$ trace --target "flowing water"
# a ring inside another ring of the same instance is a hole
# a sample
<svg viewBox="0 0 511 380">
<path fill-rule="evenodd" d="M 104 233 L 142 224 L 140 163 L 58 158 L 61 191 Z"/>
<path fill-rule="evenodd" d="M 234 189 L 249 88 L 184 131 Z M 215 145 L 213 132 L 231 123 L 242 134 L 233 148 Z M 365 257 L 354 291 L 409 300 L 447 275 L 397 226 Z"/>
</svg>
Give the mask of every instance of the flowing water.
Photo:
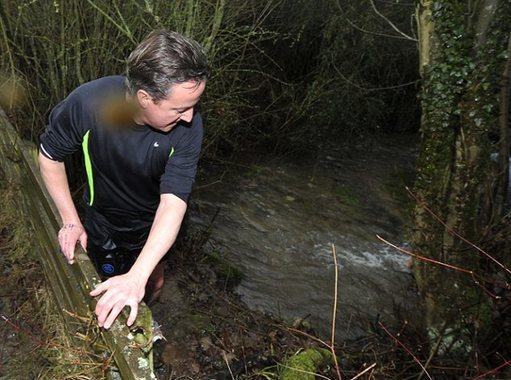
<svg viewBox="0 0 511 380">
<path fill-rule="evenodd" d="M 266 157 L 251 165 L 238 165 L 226 174 L 223 170 L 208 170 L 206 175 L 199 176 L 189 215 L 193 226 L 206 226 L 213 220 L 211 233 L 206 249 L 221 253 L 245 274 L 236 291 L 249 307 L 291 320 L 302 319 L 310 322 L 318 335 L 328 338 L 331 328 L 335 289 L 334 250 L 338 261 L 336 338 L 345 339 L 363 336 L 380 321 L 386 325 L 400 325 L 402 318 L 420 318 L 420 304 L 409 265 L 410 257 L 390 247 L 377 238 L 378 235 L 400 246 L 405 246 L 406 207 L 409 203 L 404 187 L 412 183 L 417 146 L 415 138 L 407 136 L 382 136 L 369 145 L 348 145 L 324 150 L 313 158 L 289 159 Z"/>
</svg>

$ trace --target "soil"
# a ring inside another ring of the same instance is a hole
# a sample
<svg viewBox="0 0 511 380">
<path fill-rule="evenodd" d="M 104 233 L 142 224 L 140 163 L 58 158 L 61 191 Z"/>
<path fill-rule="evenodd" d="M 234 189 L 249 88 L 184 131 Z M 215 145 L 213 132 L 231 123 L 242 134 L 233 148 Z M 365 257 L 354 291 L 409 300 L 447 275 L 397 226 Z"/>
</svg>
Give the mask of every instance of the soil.
<svg viewBox="0 0 511 380">
<path fill-rule="evenodd" d="M 322 345 L 313 338 L 314 332 L 306 328 L 304 321 L 289 321 L 289 324 L 272 316 L 247 309 L 233 292 L 233 287 L 239 279 L 236 275 L 226 275 L 225 263 L 220 263 L 218 259 L 188 249 L 172 255 L 167 263 L 166 280 L 159 300 L 150 306 L 154 318 L 158 323 L 166 340 L 158 341 L 155 345 L 155 371 L 158 379 L 230 379 L 237 378 L 264 379 L 263 374 L 277 371 L 277 364 L 282 362 L 286 356 L 290 356 L 303 349 Z"/>
</svg>

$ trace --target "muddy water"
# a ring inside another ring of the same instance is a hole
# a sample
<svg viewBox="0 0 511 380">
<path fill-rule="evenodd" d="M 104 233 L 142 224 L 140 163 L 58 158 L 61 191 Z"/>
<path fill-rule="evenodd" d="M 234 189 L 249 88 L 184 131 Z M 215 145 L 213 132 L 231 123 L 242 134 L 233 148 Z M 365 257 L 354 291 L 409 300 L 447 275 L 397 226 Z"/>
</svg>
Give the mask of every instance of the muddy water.
<svg viewBox="0 0 511 380">
<path fill-rule="evenodd" d="M 417 150 L 415 138 L 406 136 L 383 136 L 370 144 L 342 146 L 323 150 L 320 154 L 308 158 L 292 159 L 269 157 L 259 158 L 256 163 L 241 165 L 222 166 L 216 170 L 210 169 L 200 176 L 190 209 L 190 219 L 194 226 L 207 226 L 215 216 L 207 249 L 221 253 L 244 273 L 244 278 L 236 291 L 250 308 L 264 311 L 290 320 L 303 319 L 311 323 L 318 335 L 327 338 L 331 330 L 335 282 L 334 250 L 338 261 L 338 285 L 336 332 L 336 339 L 356 338 L 365 334 L 380 321 L 387 325 L 400 325 L 402 318 L 417 320 L 420 316 L 420 303 L 415 289 L 407 255 L 398 252 L 377 239 L 377 234 L 399 245 L 405 245 L 406 208 L 407 202 L 404 187 L 413 181 L 413 168 Z"/>
</svg>

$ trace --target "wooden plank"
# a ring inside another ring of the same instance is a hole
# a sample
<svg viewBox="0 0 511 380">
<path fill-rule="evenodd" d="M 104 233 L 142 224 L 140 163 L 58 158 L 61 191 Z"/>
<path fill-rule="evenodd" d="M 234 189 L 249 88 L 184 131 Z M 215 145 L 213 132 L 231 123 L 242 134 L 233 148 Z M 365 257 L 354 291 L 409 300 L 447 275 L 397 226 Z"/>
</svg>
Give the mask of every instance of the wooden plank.
<svg viewBox="0 0 511 380">
<path fill-rule="evenodd" d="M 19 204 L 32 224 L 35 232 L 34 239 L 43 269 L 59 308 L 78 315 L 91 318 L 97 301 L 89 296 L 89 292 L 100 282 L 98 274 L 86 253 L 79 247 L 75 253 L 75 264 L 69 266 L 60 252 L 57 237 L 60 221 L 56 208 L 46 190 L 40 176 L 36 158 L 37 150 L 34 145 L 20 140 L 18 135 L 10 124 L 4 112 L 0 108 L 0 166 L 8 181 L 19 189 Z M 102 339 L 112 354 L 121 379 L 127 380 L 144 380 L 155 379 L 152 369 L 152 315 L 147 306 L 141 302 L 137 319 L 132 329 L 125 326 L 128 314 L 125 309 L 109 330 L 100 329 Z M 76 321 L 69 317 L 69 313 L 61 312 L 70 332 L 76 331 Z"/>
</svg>

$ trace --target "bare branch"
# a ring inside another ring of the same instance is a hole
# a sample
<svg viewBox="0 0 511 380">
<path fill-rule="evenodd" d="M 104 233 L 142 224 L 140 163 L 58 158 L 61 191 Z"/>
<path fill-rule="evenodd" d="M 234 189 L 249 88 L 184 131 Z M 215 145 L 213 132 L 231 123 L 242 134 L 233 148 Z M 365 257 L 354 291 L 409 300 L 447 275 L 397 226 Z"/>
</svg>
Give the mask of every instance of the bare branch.
<svg viewBox="0 0 511 380">
<path fill-rule="evenodd" d="M 399 39 L 404 39 L 404 40 L 417 42 L 417 39 L 409 36 L 405 34 L 398 31 L 401 35 L 397 36 L 398 35 L 394 35 L 376 32 L 370 31 L 362 28 L 355 24 L 347 17 L 345 17 L 345 20 L 355 29 L 359 31 L 367 34 L 379 36 L 388 38 Z M 344 11 L 339 1 L 340 0 L 337 0 L 336 4 L 342 14 Z M 393 24 L 384 17 L 392 26 Z"/>
<path fill-rule="evenodd" d="M 373 0 L 370 0 L 372 6 L 375 13 L 387 22 L 395 31 L 406 39 L 409 40 L 417 42 L 417 39 L 407 35 L 398 28 L 396 27 L 394 23 L 393 23 L 377 9 L 375 5 Z"/>
<path fill-rule="evenodd" d="M 434 380 L 432 378 L 427 371 L 426 367 L 422 364 L 418 358 L 413 354 L 411 350 L 406 347 L 398 338 L 391 334 L 387 328 L 380 322 L 379 323 L 380 327 L 384 330 L 384 332 L 388 334 L 394 341 L 406 351 L 413 359 L 422 369 L 422 370 L 430 380 Z"/>
<path fill-rule="evenodd" d="M 414 85 L 416 85 L 421 80 L 416 80 L 396 85 L 384 87 L 374 87 L 370 88 L 366 87 L 363 87 L 356 83 L 351 80 L 344 75 L 334 63 L 332 63 L 332 66 L 337 74 L 347 83 L 352 86 L 362 91 L 371 92 L 390 90 L 409 86 Z"/>
</svg>

